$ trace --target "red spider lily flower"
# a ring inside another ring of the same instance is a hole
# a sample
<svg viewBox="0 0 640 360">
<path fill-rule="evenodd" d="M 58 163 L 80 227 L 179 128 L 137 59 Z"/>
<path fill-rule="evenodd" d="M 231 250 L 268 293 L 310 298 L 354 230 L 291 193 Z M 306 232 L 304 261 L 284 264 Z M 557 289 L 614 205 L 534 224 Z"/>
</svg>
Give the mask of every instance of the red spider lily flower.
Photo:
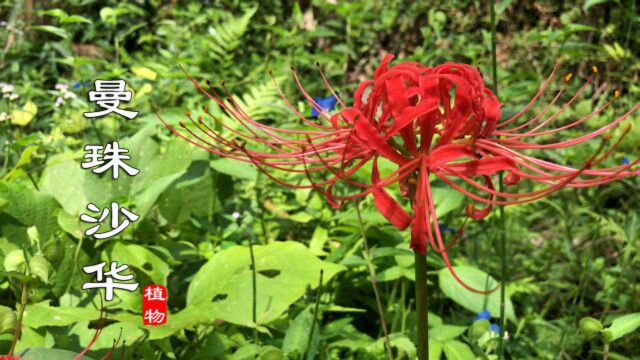
<svg viewBox="0 0 640 360">
<path fill-rule="evenodd" d="M 362 82 L 355 92 L 352 106 L 345 105 L 328 83 L 324 74 L 319 70 L 320 76 L 342 109 L 330 115 L 306 92 L 292 67 L 292 74 L 302 94 L 320 116 L 321 123 L 310 120 L 301 114 L 283 94 L 273 76 L 274 83 L 285 103 L 304 125 L 295 129 L 275 127 L 252 119 L 237 102 L 223 83 L 224 98 L 209 84 L 208 91 L 186 74 L 196 87 L 239 124 L 231 126 L 204 107 L 204 112 L 217 126 L 211 126 L 200 116 L 195 120 L 186 112 L 191 124 L 181 123 L 182 132 L 160 119 L 173 133 L 196 146 L 218 155 L 254 164 L 267 176 L 282 185 L 296 189 L 314 189 L 323 195 L 331 206 L 338 207 L 350 200 L 372 195 L 376 207 L 389 222 L 401 230 L 411 227 L 411 248 L 422 255 L 426 253 L 427 245 L 440 254 L 454 278 L 470 291 L 484 293 L 465 284 L 453 270 L 439 226 L 431 189 L 431 177 L 437 178 L 484 207 L 478 208 L 471 203 L 466 207 L 468 217 L 478 220 L 486 217 L 494 205 L 521 204 L 542 198 L 562 188 L 595 186 L 640 173 L 640 169 L 632 170 L 640 159 L 621 166 L 595 168 L 611 155 L 621 140 L 609 145 L 610 135 L 605 133 L 621 123 L 640 106 L 636 104 L 626 113 L 597 130 L 565 141 L 540 143 L 537 138 L 577 127 L 610 106 L 613 99 L 583 118 L 551 129 L 546 128 L 581 95 L 592 80 L 593 75 L 556 113 L 547 114 L 564 93 L 571 74 L 567 75 L 560 90 L 542 112 L 514 126 L 541 96 L 552 82 L 558 68 L 558 63 L 529 104 L 511 118 L 501 121 L 501 104 L 489 88 L 485 87 L 482 76 L 476 68 L 464 64 L 448 63 L 431 68 L 411 61 L 388 67 L 394 56 L 388 54 L 373 74 L 373 79 Z M 603 134 L 600 148 L 580 167 L 572 167 L 533 157 L 521 152 L 525 150 L 560 149 L 584 143 Z M 515 185 L 525 178 L 544 184 L 544 188 L 524 193 L 497 191 L 492 176 L 504 171 L 503 184 Z M 387 190 L 394 182 L 399 185 L 401 195 L 412 202 L 412 210 L 410 215 Z M 270 172 L 305 174 L 307 183 L 288 181 Z M 379 170 L 380 158 L 395 164 L 396 170 L 382 177 Z M 357 193 L 342 196 L 334 193 L 338 184 L 359 188 Z M 371 168 L 371 179 L 368 183 L 357 180 L 356 173 L 366 166 Z M 326 175 L 320 180 L 316 179 L 318 174 Z M 623 136 L 630 131 L 626 126 Z M 621 95 L 616 91 L 614 99 Z"/>
<path fill-rule="evenodd" d="M 1 357 L 0 355 L 0 360 L 20 360 L 20 357 L 18 356 L 2 355 Z"/>
</svg>

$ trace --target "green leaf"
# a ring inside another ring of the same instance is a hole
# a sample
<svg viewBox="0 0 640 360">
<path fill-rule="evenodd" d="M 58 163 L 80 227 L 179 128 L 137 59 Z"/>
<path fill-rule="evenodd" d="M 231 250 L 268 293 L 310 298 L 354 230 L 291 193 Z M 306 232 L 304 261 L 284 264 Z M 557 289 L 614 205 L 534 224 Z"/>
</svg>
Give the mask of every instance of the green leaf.
<svg viewBox="0 0 640 360">
<path fill-rule="evenodd" d="M 603 332 L 607 341 L 608 342 L 612 342 L 634 331 L 640 327 L 640 313 L 629 313 L 621 316 L 613 320 L 610 326 L 604 329 Z"/>
<path fill-rule="evenodd" d="M 445 341 L 454 339 L 462 334 L 466 331 L 467 327 L 465 326 L 442 325 L 432 327 L 429 331 L 429 336 L 434 339 L 441 341 Z"/>
<path fill-rule="evenodd" d="M 500 305 L 500 290 L 498 289 L 489 295 L 474 293 L 464 288 L 451 274 L 447 267 L 438 271 L 439 279 L 439 286 L 445 295 L 460 305 L 476 314 L 484 310 L 486 305 L 486 309 L 491 313 L 492 317 L 499 317 Z M 497 281 L 483 271 L 470 266 L 454 266 L 453 269 L 462 280 L 468 285 L 476 289 L 482 290 L 486 289 L 491 290 L 497 286 Z M 510 297 L 506 296 L 505 310 L 506 318 L 515 322 L 516 320 L 512 303 Z"/>
<path fill-rule="evenodd" d="M 157 76 L 156 72 L 146 67 L 142 67 L 142 66 L 138 67 L 134 66 L 135 67 L 131 67 L 131 71 L 137 76 L 151 81 L 155 80 Z"/>
<path fill-rule="evenodd" d="M 440 341 L 433 339 L 429 338 L 428 341 L 429 349 L 429 353 L 428 358 L 431 359 L 440 359 L 443 349 L 443 343 Z"/>
<path fill-rule="evenodd" d="M 226 174 L 233 177 L 250 180 L 255 180 L 257 176 L 257 171 L 255 167 L 251 164 L 246 163 L 227 158 L 218 158 L 210 161 L 210 166 L 218 172 Z"/>
<path fill-rule="evenodd" d="M 68 36 L 67 31 L 63 29 L 58 27 L 47 25 L 40 25 L 36 26 L 32 26 L 31 29 L 50 33 L 60 37 L 67 40 Z"/>
<path fill-rule="evenodd" d="M 30 327 L 37 329 L 44 326 L 66 326 L 81 321 L 90 321 L 99 319 L 101 311 L 87 307 L 76 307 L 50 306 L 46 303 L 40 303 L 38 304 L 31 304 L 26 307 L 23 319 L 24 323 Z"/>
<path fill-rule="evenodd" d="M 53 9 L 51 9 L 43 11 L 40 12 L 41 15 L 47 15 L 59 18 L 64 18 L 68 16 L 68 13 L 61 9 L 57 8 Z"/>
<path fill-rule="evenodd" d="M 87 23 L 91 24 L 92 22 L 91 20 L 85 17 L 78 15 L 71 15 L 60 20 L 61 25 L 62 24 L 69 23 Z"/>
<path fill-rule="evenodd" d="M 38 254 L 33 256 L 29 261 L 29 267 L 32 274 L 40 279 L 45 283 L 48 283 L 49 275 L 49 264 L 47 260 L 43 256 Z"/>
<path fill-rule="evenodd" d="M 320 270 L 323 269 L 326 283 L 337 273 L 345 269 L 343 266 L 319 260 L 302 244 L 291 241 L 254 246 L 254 251 L 257 274 L 257 325 L 269 323 L 277 318 L 305 293 L 307 287 L 315 288 L 318 284 Z M 196 274 L 190 284 L 187 295 L 187 305 L 204 305 L 208 309 L 201 316 L 211 319 L 219 319 L 245 326 L 253 327 L 252 315 L 252 275 L 249 248 L 244 246 L 235 246 L 214 255 Z"/>
<path fill-rule="evenodd" d="M 40 240 L 44 242 L 48 240 L 58 228 L 57 223 L 57 211 L 59 207 L 54 198 L 47 194 L 44 194 L 26 186 L 21 184 L 7 183 L 0 182 L 0 194 L 9 204 L 5 211 L 27 227 L 34 226 L 37 228 Z"/>
<path fill-rule="evenodd" d="M 20 360 L 65 360 L 74 359 L 79 354 L 64 350 L 59 349 L 39 348 L 30 348 L 23 350 L 20 354 Z M 81 360 L 91 360 L 93 359 L 86 356 L 83 356 L 78 359 Z"/>
<path fill-rule="evenodd" d="M 300 223 L 307 223 L 315 218 L 310 214 L 306 212 L 298 212 L 287 217 L 291 220 Z"/>
<path fill-rule="evenodd" d="M 450 340 L 443 343 L 444 352 L 447 360 L 475 360 L 476 358 L 473 352 L 468 345 L 456 340 Z"/>
<path fill-rule="evenodd" d="M 313 306 L 309 306 L 297 315 L 290 325 L 284 337 L 282 350 L 291 358 L 301 357 L 307 350 L 308 343 L 311 333 L 311 329 L 314 323 L 314 318 L 312 310 Z M 311 344 L 307 358 L 314 359 L 317 353 L 320 339 L 319 334 L 320 329 L 316 322 L 311 343 Z"/>
<path fill-rule="evenodd" d="M 11 112 L 11 123 L 14 125 L 23 126 L 23 127 L 30 123 L 31 121 L 38 112 L 38 108 L 36 104 L 31 101 L 29 101 L 23 105 L 21 109 L 16 109 Z M 41 26 L 44 27 L 49 27 L 47 26 Z M 32 28 L 36 28 L 35 26 Z"/>
<path fill-rule="evenodd" d="M 17 319 L 14 310 L 8 307 L 0 305 L 0 334 L 14 333 L 16 327 L 16 323 Z"/>
<path fill-rule="evenodd" d="M 586 12 L 592 7 L 596 5 L 603 4 L 608 2 L 611 0 L 585 0 L 584 4 L 583 5 L 583 10 Z"/>
<path fill-rule="evenodd" d="M 25 266 L 26 262 L 23 250 L 19 249 L 15 249 L 8 253 L 5 257 L 3 266 L 5 270 L 9 272 L 16 271 L 22 273 L 25 269 L 24 264 Z"/>
<path fill-rule="evenodd" d="M 120 264 L 127 264 L 147 274 L 154 282 L 154 283 L 166 285 L 166 280 L 170 270 L 169 266 L 159 257 L 149 250 L 139 245 L 131 244 L 126 245 L 118 241 L 113 244 L 110 253 L 110 258 L 112 261 L 116 261 Z"/>
</svg>

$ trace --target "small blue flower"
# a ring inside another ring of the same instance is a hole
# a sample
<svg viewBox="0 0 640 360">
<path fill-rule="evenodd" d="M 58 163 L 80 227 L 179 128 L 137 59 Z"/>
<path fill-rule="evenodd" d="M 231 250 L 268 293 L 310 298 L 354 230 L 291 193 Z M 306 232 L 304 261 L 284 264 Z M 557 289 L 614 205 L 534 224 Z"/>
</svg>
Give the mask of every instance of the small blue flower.
<svg viewBox="0 0 640 360">
<path fill-rule="evenodd" d="M 625 156 L 623 159 L 622 163 L 623 165 L 627 165 L 631 163 L 630 162 L 629 158 Z"/>
<path fill-rule="evenodd" d="M 328 97 L 324 98 L 317 96 L 319 97 L 314 97 L 314 102 L 318 104 L 323 110 L 327 111 L 331 111 L 335 108 L 337 101 L 336 96 L 335 98 L 332 94 Z M 320 113 L 320 109 L 316 109 L 316 107 L 312 106 L 311 115 L 311 117 L 317 117 Z"/>
<path fill-rule="evenodd" d="M 75 81 L 72 86 L 74 90 L 75 88 L 76 90 L 80 88 L 82 85 L 79 81 Z"/>
<path fill-rule="evenodd" d="M 475 317 L 474 321 L 482 320 L 482 319 L 486 320 L 490 320 L 491 319 L 491 315 L 489 311 L 487 310 L 483 310 L 482 312 L 478 313 L 479 314 Z"/>
<path fill-rule="evenodd" d="M 492 323 L 493 324 L 490 324 L 489 330 L 491 331 L 499 334 L 501 330 L 500 326 Z"/>
</svg>

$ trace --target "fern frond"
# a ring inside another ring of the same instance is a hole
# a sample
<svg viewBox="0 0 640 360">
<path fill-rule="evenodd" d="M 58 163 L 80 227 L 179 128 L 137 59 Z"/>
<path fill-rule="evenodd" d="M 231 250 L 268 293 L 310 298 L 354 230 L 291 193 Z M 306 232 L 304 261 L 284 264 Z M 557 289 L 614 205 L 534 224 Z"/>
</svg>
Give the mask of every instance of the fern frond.
<svg viewBox="0 0 640 360">
<path fill-rule="evenodd" d="M 216 56 L 216 58 L 225 59 L 232 57 L 231 52 L 239 46 L 241 38 L 247 30 L 249 22 L 258 8 L 253 8 L 241 16 L 232 18 L 224 22 L 209 28 L 209 32 L 212 37 L 212 41 L 208 44 L 209 48 Z"/>
</svg>

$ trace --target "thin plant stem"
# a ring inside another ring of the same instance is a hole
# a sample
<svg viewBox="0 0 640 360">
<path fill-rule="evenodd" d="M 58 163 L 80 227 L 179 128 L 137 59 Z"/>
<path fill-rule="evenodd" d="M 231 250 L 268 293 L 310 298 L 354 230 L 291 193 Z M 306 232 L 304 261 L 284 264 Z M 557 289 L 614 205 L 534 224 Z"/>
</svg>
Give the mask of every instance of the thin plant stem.
<svg viewBox="0 0 640 360">
<path fill-rule="evenodd" d="M 26 307 L 27 299 L 28 286 L 26 283 L 22 283 L 21 292 L 20 311 L 18 315 L 14 337 L 12 341 L 11 346 L 8 353 L 9 356 L 12 356 L 18 341 L 21 335 L 21 331 L 24 312 Z"/>
<path fill-rule="evenodd" d="M 428 360 L 428 299 L 426 274 L 427 270 L 426 256 L 415 252 L 415 279 L 417 332 L 417 341 L 418 347 L 417 352 L 419 360 Z"/>
<path fill-rule="evenodd" d="M 258 344 L 257 316 L 257 273 L 254 253 L 253 248 L 253 235 L 249 239 L 249 245 L 251 262 L 252 274 L 252 318 L 254 327 L 253 331 L 254 343 Z"/>
<path fill-rule="evenodd" d="M 502 359 L 504 355 L 505 310 L 507 275 L 507 271 L 506 252 L 507 254 L 505 233 L 506 227 L 506 221 L 503 206 L 499 206 L 499 215 L 501 222 L 502 231 L 500 231 L 498 236 L 501 261 L 501 276 L 502 284 L 500 288 L 500 330 L 498 342 L 498 360 Z M 497 51 L 496 30 L 497 22 L 495 8 L 495 0 L 490 0 L 491 35 L 492 68 L 493 82 L 493 91 L 496 97 L 499 98 L 498 76 L 497 69 Z M 499 191 L 503 193 L 503 172 L 500 172 L 498 182 Z"/>
<path fill-rule="evenodd" d="M 315 307 L 313 315 L 313 321 L 309 336 L 304 358 L 307 358 L 310 353 L 312 341 L 314 335 L 314 331 L 317 325 L 318 320 L 319 306 L 322 293 L 323 279 L 323 271 L 321 268 L 320 273 L 319 285 L 317 291 Z"/>
<path fill-rule="evenodd" d="M 96 134 L 97 137 L 101 144 L 104 144 L 104 139 L 102 135 L 102 134 L 93 120 L 89 120 L 89 122 L 91 125 Z"/>
<path fill-rule="evenodd" d="M 385 341 L 385 346 L 390 360 L 394 359 L 393 353 L 389 337 L 387 326 L 381 301 L 380 293 L 377 284 L 377 277 L 374 265 L 373 266 L 371 254 L 366 235 L 365 229 L 358 202 L 356 206 L 360 230 L 363 241 L 365 259 L 367 263 L 371 281 L 375 296 L 376 304 L 380 319 Z"/>
</svg>

